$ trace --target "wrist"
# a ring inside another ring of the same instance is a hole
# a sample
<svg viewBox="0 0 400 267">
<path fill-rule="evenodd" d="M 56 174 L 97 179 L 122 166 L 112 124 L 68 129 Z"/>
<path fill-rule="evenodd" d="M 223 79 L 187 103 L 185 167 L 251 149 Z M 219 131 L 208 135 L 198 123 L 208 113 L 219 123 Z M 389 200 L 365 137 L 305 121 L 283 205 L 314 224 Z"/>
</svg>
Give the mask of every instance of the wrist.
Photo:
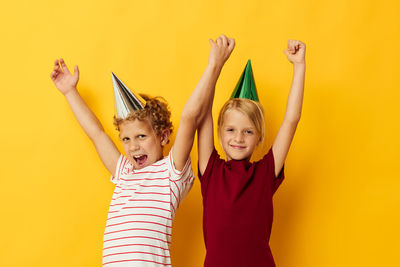
<svg viewBox="0 0 400 267">
<path fill-rule="evenodd" d="M 71 86 L 73 87 L 70 87 L 65 90 L 64 91 L 63 93 L 66 98 L 67 96 L 73 94 L 77 92 L 77 90 L 75 86 Z"/>
<path fill-rule="evenodd" d="M 302 62 L 294 62 L 293 64 L 293 68 L 296 69 L 305 69 L 305 63 L 304 61 Z"/>
<path fill-rule="evenodd" d="M 220 71 L 222 68 L 223 64 L 219 64 L 216 62 L 212 61 L 211 60 L 208 64 L 207 68 L 211 69 L 213 71 Z"/>
<path fill-rule="evenodd" d="M 305 65 L 305 61 L 303 60 L 304 61 L 293 62 L 294 65 L 299 65 L 300 66 Z"/>
</svg>

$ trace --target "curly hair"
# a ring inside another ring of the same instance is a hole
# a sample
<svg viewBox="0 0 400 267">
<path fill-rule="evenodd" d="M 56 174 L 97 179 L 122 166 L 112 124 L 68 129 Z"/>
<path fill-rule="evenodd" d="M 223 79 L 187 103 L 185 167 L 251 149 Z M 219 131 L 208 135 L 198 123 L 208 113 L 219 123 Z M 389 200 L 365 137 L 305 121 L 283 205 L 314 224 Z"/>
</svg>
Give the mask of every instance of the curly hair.
<svg viewBox="0 0 400 267">
<path fill-rule="evenodd" d="M 146 105 L 144 109 L 135 111 L 130 113 L 126 118 L 122 119 L 114 116 L 114 121 L 113 123 L 117 130 L 120 131 L 120 125 L 125 121 L 133 121 L 136 119 L 143 121 L 148 120 L 151 124 L 152 128 L 158 136 L 165 130 L 169 130 L 171 134 L 173 130 L 173 126 L 171 120 L 171 113 L 169 109 L 168 105 L 165 99 L 159 96 L 155 97 L 151 97 L 144 94 L 138 94 L 146 101 Z"/>
</svg>

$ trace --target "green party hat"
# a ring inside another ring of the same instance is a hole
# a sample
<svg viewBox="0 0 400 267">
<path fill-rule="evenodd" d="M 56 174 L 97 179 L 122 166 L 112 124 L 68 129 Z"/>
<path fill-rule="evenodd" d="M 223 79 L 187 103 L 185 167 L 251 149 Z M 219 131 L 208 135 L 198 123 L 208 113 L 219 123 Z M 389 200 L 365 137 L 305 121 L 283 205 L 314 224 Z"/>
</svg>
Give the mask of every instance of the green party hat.
<svg viewBox="0 0 400 267">
<path fill-rule="evenodd" d="M 258 97 L 252 69 L 250 60 L 248 60 L 247 64 L 234 90 L 231 96 L 231 98 L 244 98 L 256 101 L 258 102 L 259 101 Z"/>
</svg>

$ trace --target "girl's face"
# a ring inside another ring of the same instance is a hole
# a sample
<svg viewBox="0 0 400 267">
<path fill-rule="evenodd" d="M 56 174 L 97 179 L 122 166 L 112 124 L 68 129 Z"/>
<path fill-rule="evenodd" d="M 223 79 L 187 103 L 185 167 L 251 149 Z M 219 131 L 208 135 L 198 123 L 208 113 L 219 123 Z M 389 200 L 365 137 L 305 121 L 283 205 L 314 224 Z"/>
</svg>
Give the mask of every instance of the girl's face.
<svg viewBox="0 0 400 267">
<path fill-rule="evenodd" d="M 128 159 L 135 169 L 141 169 L 154 163 L 163 158 L 163 146 L 167 143 L 169 135 L 168 131 L 160 135 L 157 135 L 148 121 L 141 121 L 136 119 L 132 121 L 125 121 L 120 124 L 120 139 L 122 142 L 125 153 Z"/>
<path fill-rule="evenodd" d="M 260 141 L 260 137 L 253 123 L 248 116 L 239 111 L 235 109 L 230 109 L 225 112 L 224 117 L 224 122 L 220 129 L 220 137 L 221 143 L 227 158 L 227 160 L 249 160 L 255 148 Z"/>
</svg>

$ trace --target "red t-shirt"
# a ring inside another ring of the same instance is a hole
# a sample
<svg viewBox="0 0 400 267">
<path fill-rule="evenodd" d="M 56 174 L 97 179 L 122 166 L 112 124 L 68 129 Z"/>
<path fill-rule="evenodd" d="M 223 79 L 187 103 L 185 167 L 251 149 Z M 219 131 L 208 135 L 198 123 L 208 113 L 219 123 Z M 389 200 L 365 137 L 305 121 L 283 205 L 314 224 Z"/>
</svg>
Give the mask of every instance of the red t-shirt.
<svg viewBox="0 0 400 267">
<path fill-rule="evenodd" d="M 222 160 L 215 149 L 212 153 L 203 176 L 199 175 L 203 200 L 203 228 L 206 250 L 205 267 L 256 267 L 271 267 L 275 265 L 270 249 L 269 244 L 273 215 L 273 208 L 272 197 L 284 178 L 284 167 L 276 178 L 275 174 L 272 147 L 262 160 L 252 163 L 246 160 L 234 160 L 226 161 Z"/>
</svg>

